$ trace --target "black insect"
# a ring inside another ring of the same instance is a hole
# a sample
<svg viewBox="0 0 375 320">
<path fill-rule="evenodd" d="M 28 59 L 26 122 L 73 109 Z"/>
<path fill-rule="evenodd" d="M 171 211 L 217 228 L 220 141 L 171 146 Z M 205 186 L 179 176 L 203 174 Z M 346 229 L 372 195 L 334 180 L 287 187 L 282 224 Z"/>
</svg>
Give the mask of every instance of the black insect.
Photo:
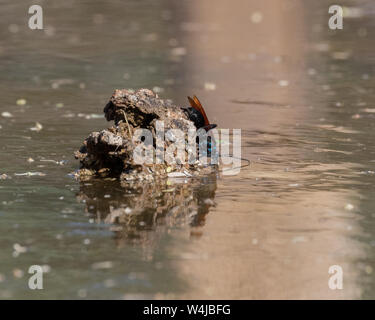
<svg viewBox="0 0 375 320">
<path fill-rule="evenodd" d="M 210 124 L 206 114 L 202 105 L 196 96 L 192 97 L 194 98 L 188 97 L 188 99 L 191 106 L 191 107 L 184 108 L 184 110 L 197 129 L 203 128 L 207 131 L 211 130 L 217 126 L 216 124 Z"/>
<path fill-rule="evenodd" d="M 196 96 L 192 97 L 194 98 L 188 97 L 191 107 L 184 108 L 184 110 L 197 129 L 204 128 L 206 132 L 218 126 L 215 124 L 210 124 L 206 114 L 202 105 Z M 199 155 L 206 155 L 210 158 L 215 148 L 216 150 L 215 143 L 215 139 L 211 136 L 209 134 L 205 140 L 200 142 L 197 136 L 197 141 L 202 147 L 208 151 L 203 153 Z"/>
</svg>

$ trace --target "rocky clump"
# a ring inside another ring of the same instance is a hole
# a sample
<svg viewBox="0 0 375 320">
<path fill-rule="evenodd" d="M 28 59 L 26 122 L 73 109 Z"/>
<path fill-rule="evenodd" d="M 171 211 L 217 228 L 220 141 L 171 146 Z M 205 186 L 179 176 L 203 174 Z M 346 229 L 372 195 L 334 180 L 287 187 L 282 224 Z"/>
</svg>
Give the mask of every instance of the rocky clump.
<svg viewBox="0 0 375 320">
<path fill-rule="evenodd" d="M 81 179 L 86 179 L 93 176 L 108 177 L 118 177 L 122 180 L 152 180 L 168 176 L 183 177 L 199 175 L 202 171 L 211 172 L 213 167 L 204 167 L 198 160 L 193 164 L 177 162 L 171 165 L 164 161 L 160 163 L 146 164 L 135 163 L 133 156 L 134 149 L 143 142 L 133 139 L 135 130 L 141 128 L 150 130 L 153 137 L 153 143 L 147 147 L 154 148 L 156 139 L 156 121 L 163 120 L 165 133 L 170 129 L 179 129 L 186 133 L 191 129 L 195 129 L 194 125 L 183 108 L 173 105 L 171 101 L 160 99 L 156 93 L 147 89 L 141 89 L 136 92 L 124 89 L 115 91 L 104 109 L 105 116 L 108 121 L 114 121 L 114 126 L 99 132 L 93 132 L 85 139 L 82 147 L 75 154 L 76 159 L 80 160 L 80 168 L 75 175 Z M 168 146 L 172 143 L 165 138 L 163 150 L 166 159 Z M 185 159 L 188 160 L 187 150 Z"/>
</svg>

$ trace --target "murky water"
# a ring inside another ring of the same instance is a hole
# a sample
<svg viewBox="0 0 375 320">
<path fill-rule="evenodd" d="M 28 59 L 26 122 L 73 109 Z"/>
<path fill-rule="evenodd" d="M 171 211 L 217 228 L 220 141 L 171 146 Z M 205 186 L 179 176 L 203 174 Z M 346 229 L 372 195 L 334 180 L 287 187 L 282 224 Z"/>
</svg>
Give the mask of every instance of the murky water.
<svg viewBox="0 0 375 320">
<path fill-rule="evenodd" d="M 18 2 L 1 0 L 3 17 L 0 22 L 0 148 L 0 173 L 9 177 L 0 181 L 0 298 L 73 298 L 235 298 L 374 298 L 375 246 L 373 189 L 375 173 L 374 124 L 374 45 L 371 38 L 374 27 L 375 5 L 370 1 L 345 1 L 344 30 L 332 31 L 328 27 L 330 1 L 214 1 L 169 1 L 165 0 L 119 1 L 43 1 L 45 30 L 32 32 L 27 26 L 29 1 Z M 242 128 L 242 156 L 252 161 L 238 176 L 207 177 L 193 183 L 150 185 L 134 188 L 109 181 L 77 182 L 68 175 L 79 167 L 72 155 L 89 132 L 108 127 L 101 110 L 115 88 L 141 88 L 154 88 L 179 104 L 186 104 L 186 95 L 196 94 L 204 103 L 210 119 L 221 128 Z M 28 267 L 35 264 L 45 266 L 44 290 L 28 290 Z M 328 287 L 328 269 L 333 264 L 343 268 L 344 289 L 332 291 Z"/>
</svg>

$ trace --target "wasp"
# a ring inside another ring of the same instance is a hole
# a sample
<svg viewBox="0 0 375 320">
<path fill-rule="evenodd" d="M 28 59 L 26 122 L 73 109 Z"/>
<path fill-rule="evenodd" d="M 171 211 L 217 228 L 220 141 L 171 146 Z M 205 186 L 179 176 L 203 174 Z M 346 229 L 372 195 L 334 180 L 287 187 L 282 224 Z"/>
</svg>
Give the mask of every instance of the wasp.
<svg viewBox="0 0 375 320">
<path fill-rule="evenodd" d="M 203 128 L 207 131 L 206 132 L 218 126 L 215 124 L 210 124 L 204 109 L 198 98 L 194 95 L 194 97 L 192 98 L 188 96 L 188 99 L 191 107 L 187 107 L 183 109 L 186 113 L 188 117 L 194 124 L 197 129 Z"/>
<path fill-rule="evenodd" d="M 183 108 L 188 117 L 194 124 L 197 129 L 204 128 L 206 132 L 218 126 L 215 124 L 210 124 L 204 109 L 198 98 L 194 94 L 193 98 L 187 96 L 191 107 Z M 214 137 L 207 136 L 207 140 L 200 143 L 197 136 L 197 142 L 201 144 L 205 144 L 207 148 L 207 153 L 201 154 L 202 155 L 206 155 L 210 157 L 213 151 L 216 150 Z"/>
</svg>

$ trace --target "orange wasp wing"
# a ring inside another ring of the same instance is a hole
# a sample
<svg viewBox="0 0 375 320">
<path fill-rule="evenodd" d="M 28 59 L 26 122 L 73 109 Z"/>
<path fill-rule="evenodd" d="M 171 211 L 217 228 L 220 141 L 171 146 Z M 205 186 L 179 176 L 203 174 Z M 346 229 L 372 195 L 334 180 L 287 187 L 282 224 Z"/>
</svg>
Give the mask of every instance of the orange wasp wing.
<svg viewBox="0 0 375 320">
<path fill-rule="evenodd" d="M 194 96 L 193 99 L 190 97 L 188 97 L 189 102 L 191 106 L 191 107 L 195 109 L 201 113 L 204 119 L 205 125 L 206 126 L 210 125 L 209 124 L 209 121 L 202 105 L 196 96 Z"/>
</svg>

